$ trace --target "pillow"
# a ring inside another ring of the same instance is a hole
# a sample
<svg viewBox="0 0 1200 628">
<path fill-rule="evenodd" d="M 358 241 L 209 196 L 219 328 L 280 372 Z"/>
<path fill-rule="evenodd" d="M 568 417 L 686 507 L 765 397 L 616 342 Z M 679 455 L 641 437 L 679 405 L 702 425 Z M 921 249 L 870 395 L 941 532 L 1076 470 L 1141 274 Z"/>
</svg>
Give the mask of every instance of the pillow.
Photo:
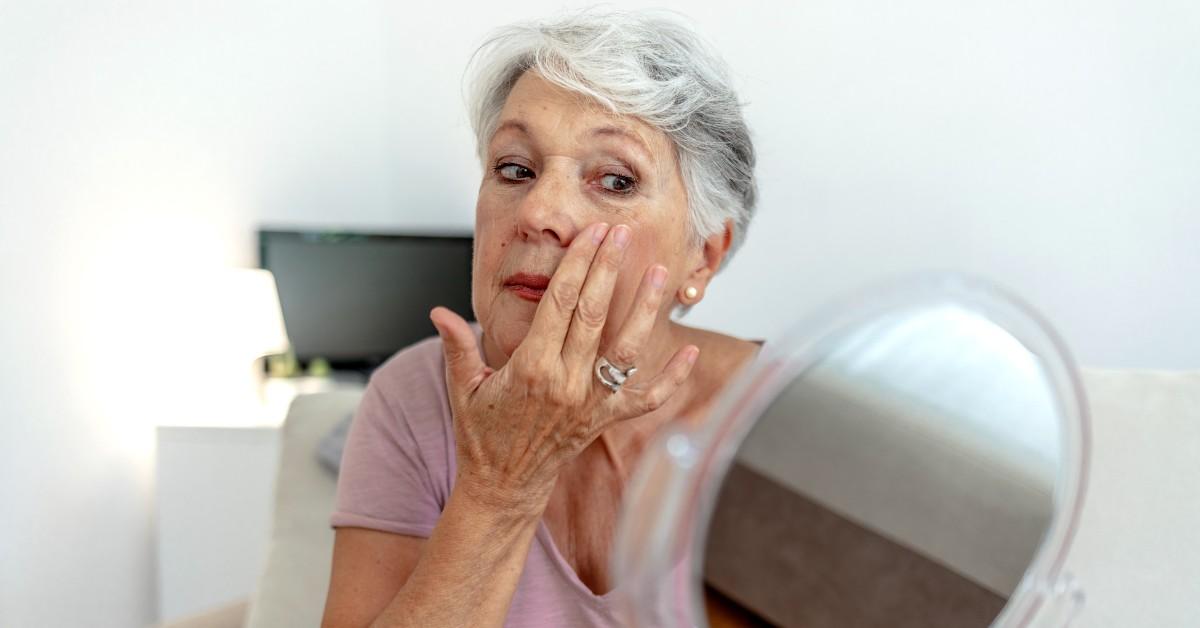
<svg viewBox="0 0 1200 628">
<path fill-rule="evenodd" d="M 320 439 L 317 446 L 317 458 L 323 466 L 335 475 L 339 473 L 342 455 L 348 433 L 354 415 L 352 411 L 343 419 L 339 421 L 330 432 Z"/>
</svg>

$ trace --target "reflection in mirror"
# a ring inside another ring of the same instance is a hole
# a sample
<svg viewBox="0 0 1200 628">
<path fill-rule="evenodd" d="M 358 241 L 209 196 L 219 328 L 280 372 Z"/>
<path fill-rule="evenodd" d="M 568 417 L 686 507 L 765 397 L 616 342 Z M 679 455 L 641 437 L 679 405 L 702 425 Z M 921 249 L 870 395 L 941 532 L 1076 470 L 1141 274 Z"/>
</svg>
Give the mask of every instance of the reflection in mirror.
<svg viewBox="0 0 1200 628">
<path fill-rule="evenodd" d="M 774 625 L 807 627 L 985 627 L 995 620 L 1029 567 L 1054 516 L 1056 483 L 1061 472 L 1060 411 L 1052 379 L 1039 359 L 1004 329 L 976 312 L 948 304 L 897 310 L 823 340 L 815 349 L 815 362 L 783 387 L 740 444 L 717 495 L 701 564 L 710 625 Z"/>
</svg>

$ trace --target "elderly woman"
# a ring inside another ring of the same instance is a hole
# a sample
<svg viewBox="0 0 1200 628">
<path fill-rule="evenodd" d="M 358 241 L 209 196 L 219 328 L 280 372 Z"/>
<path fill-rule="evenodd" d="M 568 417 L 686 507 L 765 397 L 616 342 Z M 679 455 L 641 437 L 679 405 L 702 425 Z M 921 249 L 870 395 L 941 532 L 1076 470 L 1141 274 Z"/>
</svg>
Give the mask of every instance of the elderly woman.
<svg viewBox="0 0 1200 628">
<path fill-rule="evenodd" d="M 757 353 L 756 343 L 682 325 L 670 316 L 703 300 L 709 281 L 742 241 L 755 204 L 754 152 L 724 65 L 702 40 L 672 17 L 660 14 L 587 12 L 556 21 L 503 28 L 476 53 L 471 95 L 472 120 L 484 169 L 477 198 L 472 300 L 478 326 L 441 307 L 430 312 L 438 336 L 401 351 L 373 374 L 347 441 L 332 524 L 336 529 L 332 577 L 324 619 L 325 626 L 619 626 L 613 606 L 609 559 L 622 490 L 648 441 L 669 422 L 700 418 L 733 373 Z"/>
</svg>

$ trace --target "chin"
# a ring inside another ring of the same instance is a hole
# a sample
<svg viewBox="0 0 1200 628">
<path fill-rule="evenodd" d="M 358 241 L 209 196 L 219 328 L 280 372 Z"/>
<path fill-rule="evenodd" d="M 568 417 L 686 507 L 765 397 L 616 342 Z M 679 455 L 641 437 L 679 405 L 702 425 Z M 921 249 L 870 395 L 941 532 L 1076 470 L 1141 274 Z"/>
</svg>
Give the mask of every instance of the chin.
<svg viewBox="0 0 1200 628">
<path fill-rule="evenodd" d="M 490 338 L 494 347 L 503 353 L 506 358 L 511 356 L 528 334 L 531 326 L 530 320 L 501 315 L 493 318 L 489 325 L 482 327 L 486 338 Z"/>
</svg>

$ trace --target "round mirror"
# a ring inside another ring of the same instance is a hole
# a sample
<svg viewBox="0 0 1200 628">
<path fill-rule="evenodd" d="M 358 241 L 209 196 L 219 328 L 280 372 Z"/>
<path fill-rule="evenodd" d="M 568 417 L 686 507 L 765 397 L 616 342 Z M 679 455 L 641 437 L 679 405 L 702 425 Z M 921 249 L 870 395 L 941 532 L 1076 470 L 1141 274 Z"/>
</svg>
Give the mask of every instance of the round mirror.
<svg viewBox="0 0 1200 628">
<path fill-rule="evenodd" d="M 647 452 L 630 484 L 617 533 L 613 570 L 632 626 L 966 627 L 1066 625 L 1083 596 L 1060 569 L 1079 514 L 1087 464 L 1087 417 L 1075 369 L 1061 342 L 1036 313 L 987 283 L 955 275 L 937 275 L 898 282 L 830 308 L 779 341 L 768 341 L 758 359 L 740 373 L 701 425 L 664 432 Z"/>
</svg>

